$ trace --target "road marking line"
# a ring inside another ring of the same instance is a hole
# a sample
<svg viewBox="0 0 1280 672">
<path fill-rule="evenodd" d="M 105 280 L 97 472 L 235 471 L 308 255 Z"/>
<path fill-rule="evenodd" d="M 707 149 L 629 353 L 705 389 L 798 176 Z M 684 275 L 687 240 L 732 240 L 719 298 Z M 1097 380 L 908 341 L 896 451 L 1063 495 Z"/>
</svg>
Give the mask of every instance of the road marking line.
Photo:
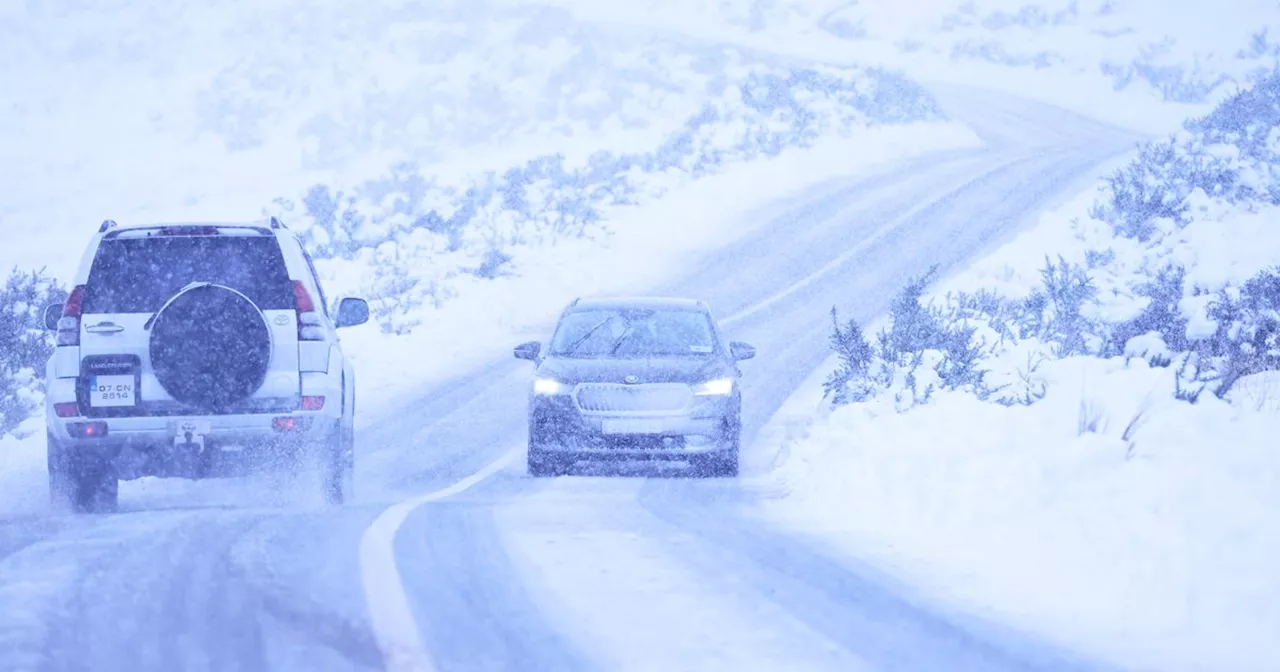
<svg viewBox="0 0 1280 672">
<path fill-rule="evenodd" d="M 408 516 L 425 504 L 458 495 L 492 477 L 513 462 L 523 450 L 516 448 L 474 473 L 446 488 L 406 500 L 385 509 L 363 533 L 360 546 L 359 562 L 364 595 L 374 634 L 387 672 L 431 672 L 436 668 L 422 640 L 395 558 L 395 537 Z"/>
<path fill-rule="evenodd" d="M 771 296 L 719 321 L 721 325 L 727 326 L 753 315 L 777 303 L 810 285 L 831 272 L 839 268 L 915 216 L 966 189 L 972 184 L 1013 165 L 1040 157 L 1032 156 L 1004 162 L 938 197 L 924 202 L 891 220 L 858 243 L 807 276 Z"/>
</svg>

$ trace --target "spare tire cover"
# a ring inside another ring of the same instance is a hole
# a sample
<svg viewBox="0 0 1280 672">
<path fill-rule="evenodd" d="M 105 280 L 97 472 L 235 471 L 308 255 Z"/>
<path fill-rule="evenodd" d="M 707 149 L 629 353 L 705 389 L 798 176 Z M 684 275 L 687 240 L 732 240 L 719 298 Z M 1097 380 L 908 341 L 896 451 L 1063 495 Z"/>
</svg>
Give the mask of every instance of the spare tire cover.
<svg viewBox="0 0 1280 672">
<path fill-rule="evenodd" d="M 241 293 L 221 285 L 200 285 L 180 292 L 160 309 L 152 324 L 149 348 L 152 367 L 160 385 L 176 400 L 205 409 L 218 409 L 246 399 L 261 387 L 267 374 L 272 348 L 270 331 L 263 314 L 253 302 Z"/>
</svg>

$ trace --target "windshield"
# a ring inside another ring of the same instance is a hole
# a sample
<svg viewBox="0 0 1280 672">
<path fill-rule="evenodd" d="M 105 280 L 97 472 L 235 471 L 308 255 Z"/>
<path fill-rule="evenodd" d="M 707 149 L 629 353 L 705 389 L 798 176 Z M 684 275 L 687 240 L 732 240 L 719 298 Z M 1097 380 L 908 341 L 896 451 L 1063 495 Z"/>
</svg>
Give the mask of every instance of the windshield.
<svg viewBox="0 0 1280 672">
<path fill-rule="evenodd" d="M 692 357 L 705 356 L 716 351 L 715 338 L 709 317 L 704 313 L 686 310 L 667 310 L 603 309 L 573 312 L 563 318 L 552 339 L 550 353 L 556 356 L 594 358 L 603 357 Z"/>
<path fill-rule="evenodd" d="M 91 313 L 144 313 L 156 311 L 171 297 L 191 282 L 211 282 L 230 287 L 243 293 L 263 310 L 293 309 L 295 305 L 290 278 L 278 245 L 272 237 L 175 236 L 104 240 L 90 270 L 85 309 Z"/>
</svg>

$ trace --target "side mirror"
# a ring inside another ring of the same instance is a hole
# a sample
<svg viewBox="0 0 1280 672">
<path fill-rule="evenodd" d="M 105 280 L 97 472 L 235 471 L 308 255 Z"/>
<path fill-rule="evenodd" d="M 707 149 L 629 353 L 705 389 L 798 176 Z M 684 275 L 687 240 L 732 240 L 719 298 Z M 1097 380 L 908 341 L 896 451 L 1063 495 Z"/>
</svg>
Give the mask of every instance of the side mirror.
<svg viewBox="0 0 1280 672">
<path fill-rule="evenodd" d="M 533 361 L 537 361 L 541 351 L 541 343 L 537 341 L 530 341 L 519 345 L 514 348 L 514 356 L 518 359 Z"/>
<path fill-rule="evenodd" d="M 368 322 L 370 314 L 368 303 L 364 299 L 354 298 L 345 298 L 340 301 L 335 320 L 335 328 L 341 328 L 361 325 Z"/>
<path fill-rule="evenodd" d="M 753 346 L 743 342 L 735 342 L 729 344 L 730 354 L 735 361 L 740 361 L 754 358 L 756 354 L 756 350 Z"/>
<path fill-rule="evenodd" d="M 58 331 L 58 324 L 61 319 L 63 311 L 63 306 L 59 304 L 47 305 L 43 312 L 44 329 L 51 331 Z"/>
</svg>

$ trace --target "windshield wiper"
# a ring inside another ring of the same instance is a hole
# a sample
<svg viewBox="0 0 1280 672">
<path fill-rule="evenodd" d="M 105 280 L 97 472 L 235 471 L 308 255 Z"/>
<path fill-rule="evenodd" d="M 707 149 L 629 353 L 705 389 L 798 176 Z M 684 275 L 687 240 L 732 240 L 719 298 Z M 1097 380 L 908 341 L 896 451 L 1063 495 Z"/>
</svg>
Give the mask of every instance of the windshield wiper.
<svg viewBox="0 0 1280 672">
<path fill-rule="evenodd" d="M 634 331 L 629 322 L 628 325 L 620 335 L 615 340 L 609 352 L 610 356 L 615 356 L 620 348 Z"/>
<path fill-rule="evenodd" d="M 574 341 L 560 353 L 566 355 L 571 354 L 595 333 L 613 320 L 615 316 L 611 316 L 592 327 L 580 337 Z"/>
</svg>

